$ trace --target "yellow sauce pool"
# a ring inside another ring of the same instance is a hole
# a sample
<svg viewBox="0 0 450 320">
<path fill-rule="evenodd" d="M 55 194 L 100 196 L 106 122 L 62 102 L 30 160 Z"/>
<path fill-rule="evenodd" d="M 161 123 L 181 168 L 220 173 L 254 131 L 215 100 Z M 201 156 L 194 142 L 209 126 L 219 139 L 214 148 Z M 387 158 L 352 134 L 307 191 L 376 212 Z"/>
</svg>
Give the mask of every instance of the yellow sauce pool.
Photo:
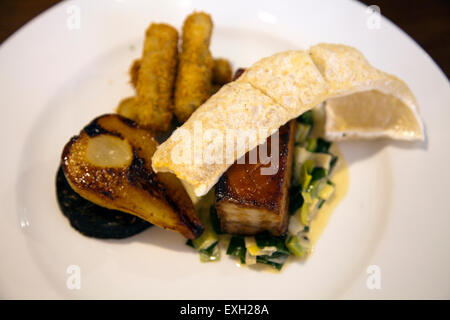
<svg viewBox="0 0 450 320">
<path fill-rule="evenodd" d="M 325 228 L 333 212 L 346 195 L 349 185 L 349 175 L 346 161 L 343 155 L 339 149 L 336 143 L 333 143 L 330 149 L 330 151 L 338 157 L 338 161 L 330 180 L 335 184 L 335 191 L 332 197 L 324 203 L 324 204 L 317 213 L 315 218 L 311 221 L 310 228 L 310 233 L 309 235 L 313 249 Z"/>
</svg>

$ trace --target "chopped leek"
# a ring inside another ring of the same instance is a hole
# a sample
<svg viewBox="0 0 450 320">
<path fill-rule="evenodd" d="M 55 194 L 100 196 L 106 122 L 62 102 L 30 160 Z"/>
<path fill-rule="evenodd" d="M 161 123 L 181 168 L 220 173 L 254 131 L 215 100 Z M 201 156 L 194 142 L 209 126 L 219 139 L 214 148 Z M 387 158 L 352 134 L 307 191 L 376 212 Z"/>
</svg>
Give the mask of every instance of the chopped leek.
<svg viewBox="0 0 450 320">
<path fill-rule="evenodd" d="M 246 252 L 245 260 L 245 264 L 250 265 L 256 264 L 257 262 L 257 257 L 256 255 L 252 255 L 249 251 L 248 249 Z"/>
<path fill-rule="evenodd" d="M 313 200 L 319 197 L 319 195 L 326 186 L 327 184 L 325 178 L 320 178 L 322 179 L 314 180 L 312 181 L 309 186 L 307 190 L 306 190 L 310 195 Z M 311 203 L 313 202 L 312 200 Z"/>
<path fill-rule="evenodd" d="M 301 164 L 312 157 L 313 153 L 310 152 L 305 149 L 304 147 L 296 146 L 294 152 L 295 163 Z"/>
<path fill-rule="evenodd" d="M 205 249 L 201 249 L 199 250 L 200 256 L 200 261 L 203 262 L 215 261 L 219 260 L 220 256 L 219 241 L 217 240 L 207 248 Z"/>
<path fill-rule="evenodd" d="M 300 164 L 300 165 L 306 161 L 307 160 L 312 160 L 314 164 L 314 166 L 323 168 L 327 170 L 329 170 L 330 165 L 332 160 L 333 160 L 333 155 L 332 155 L 328 153 L 321 153 L 311 152 L 306 149 L 305 148 L 300 146 L 296 146 L 295 148 L 294 155 L 294 163 L 296 164 Z"/>
<path fill-rule="evenodd" d="M 312 178 L 311 174 L 314 167 L 314 162 L 311 160 L 306 160 L 302 165 L 301 171 L 300 174 L 300 183 L 302 186 L 302 190 L 306 190 Z"/>
<path fill-rule="evenodd" d="M 300 223 L 305 226 L 309 225 L 309 205 L 306 201 L 301 208 L 298 210 L 300 210 L 299 215 Z"/>
<path fill-rule="evenodd" d="M 315 215 L 315 209 L 316 209 L 320 199 L 316 197 L 314 199 L 313 197 L 312 204 L 310 206 L 309 216 L 309 220 L 311 220 L 313 216 L 314 213 Z"/>
<path fill-rule="evenodd" d="M 330 167 L 330 164 L 333 158 L 333 156 L 327 153 L 309 153 L 311 154 L 310 159 L 312 159 L 314 161 L 315 167 L 319 167 L 324 169 L 328 171 Z"/>
<path fill-rule="evenodd" d="M 297 118 L 297 122 L 305 124 L 309 124 L 309 125 L 313 126 L 314 124 L 313 112 L 310 110 L 301 115 L 301 116 Z"/>
<path fill-rule="evenodd" d="M 327 173 L 325 169 L 320 167 L 314 167 L 311 173 L 312 179 L 310 180 L 315 181 L 316 181 L 320 179 L 325 178 L 327 175 Z"/>
<path fill-rule="evenodd" d="M 319 193 L 318 195 L 320 199 L 327 200 L 329 199 L 334 192 L 334 186 L 330 185 L 331 184 L 326 183 L 323 188 Z"/>
<path fill-rule="evenodd" d="M 245 237 L 245 246 L 247 250 L 251 255 L 256 256 L 258 253 L 260 249 L 259 248 L 254 237 L 252 236 L 248 236 L 250 237 Z"/>
<path fill-rule="evenodd" d="M 300 208 L 302 205 L 304 201 L 301 193 L 301 189 L 300 186 L 292 186 L 290 190 L 289 210 L 290 214 L 294 214 L 296 210 Z"/>
<path fill-rule="evenodd" d="M 336 164 L 338 160 L 338 157 L 333 155 L 331 160 L 330 163 L 329 169 L 329 173 L 331 173 Z"/>
<path fill-rule="evenodd" d="M 313 197 L 312 197 L 310 192 L 303 192 L 301 193 L 304 200 L 304 203 L 308 204 L 312 204 L 313 200 Z"/>
<path fill-rule="evenodd" d="M 202 234 L 197 238 L 193 240 L 188 241 L 186 244 L 196 249 L 200 254 L 200 259 L 202 262 L 211 261 L 215 261 L 219 260 L 220 256 L 220 251 L 219 240 L 217 235 L 212 225 L 211 218 L 211 210 L 208 208 L 201 208 L 198 213 L 201 220 L 205 228 Z"/>
<path fill-rule="evenodd" d="M 300 232 L 297 236 L 299 245 L 304 248 L 308 251 L 309 251 L 311 247 L 311 243 L 309 238 L 308 237 L 308 233 L 306 232 Z"/>
<path fill-rule="evenodd" d="M 211 228 L 206 227 L 203 233 L 197 238 L 193 240 L 192 240 L 194 247 L 198 250 L 204 250 L 208 248 L 214 243 L 218 241 L 217 235 L 214 232 Z"/>
<path fill-rule="evenodd" d="M 286 244 L 291 253 L 298 257 L 302 257 L 307 253 L 307 249 L 302 247 L 299 243 L 298 238 L 297 236 L 292 236 L 288 241 Z"/>
<path fill-rule="evenodd" d="M 239 257 L 241 263 L 245 265 L 246 250 L 244 238 L 239 236 L 233 236 L 230 240 L 230 241 L 226 254 Z"/>
<path fill-rule="evenodd" d="M 278 252 L 270 256 L 258 256 L 256 257 L 257 261 L 257 263 L 265 264 L 270 266 L 280 271 L 286 261 L 290 253 L 278 253 Z"/>
<path fill-rule="evenodd" d="M 322 208 L 322 207 L 325 202 L 325 200 L 323 199 L 319 199 L 318 205 L 318 209 Z"/>
<path fill-rule="evenodd" d="M 268 232 L 265 232 L 255 235 L 255 240 L 257 244 L 260 249 L 265 249 L 269 247 L 275 247 L 277 253 L 282 253 L 289 254 L 289 250 L 286 248 L 285 243 L 285 236 L 273 236 L 268 233 Z"/>
<path fill-rule="evenodd" d="M 188 239 L 185 244 L 195 249 L 195 247 L 192 240 L 190 239 Z"/>
<path fill-rule="evenodd" d="M 309 137 L 306 140 L 306 144 L 305 148 L 310 152 L 315 152 L 317 145 L 317 140 L 315 138 Z"/>
<path fill-rule="evenodd" d="M 288 227 L 288 234 L 290 235 L 294 235 L 300 232 L 305 229 L 305 227 L 300 221 L 300 217 L 299 219 L 300 213 L 300 209 L 299 209 L 290 217 Z"/>
<path fill-rule="evenodd" d="M 271 255 L 278 250 L 276 246 L 271 246 L 259 247 L 256 241 L 255 237 L 249 236 L 250 237 L 245 237 L 245 245 L 248 253 L 254 256 L 263 255 Z"/>
<path fill-rule="evenodd" d="M 311 130 L 311 125 L 308 124 L 296 123 L 295 134 L 295 144 L 302 144 L 306 139 Z"/>
<path fill-rule="evenodd" d="M 330 145 L 331 147 L 331 142 L 329 142 L 321 138 L 318 138 L 316 142 L 316 147 L 314 151 L 314 152 L 321 153 L 328 153 L 329 151 Z"/>
</svg>

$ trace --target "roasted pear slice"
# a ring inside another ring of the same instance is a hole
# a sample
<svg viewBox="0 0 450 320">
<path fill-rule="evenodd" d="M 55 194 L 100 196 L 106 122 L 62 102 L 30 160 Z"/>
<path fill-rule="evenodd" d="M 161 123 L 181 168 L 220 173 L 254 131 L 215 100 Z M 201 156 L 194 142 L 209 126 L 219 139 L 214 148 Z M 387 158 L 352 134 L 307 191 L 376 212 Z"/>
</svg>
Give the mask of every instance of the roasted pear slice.
<svg viewBox="0 0 450 320">
<path fill-rule="evenodd" d="M 203 227 L 191 201 L 181 182 L 171 173 L 155 173 L 151 166 L 151 158 L 158 144 L 149 131 L 138 127 L 134 122 L 116 114 L 108 114 L 96 118 L 66 144 L 62 154 L 62 167 L 66 178 L 73 190 L 86 199 L 105 208 L 117 210 L 132 214 L 160 227 L 180 232 L 184 236 L 191 239 L 198 237 L 203 232 Z"/>
<path fill-rule="evenodd" d="M 139 233 L 145 230 L 153 224 L 133 215 L 115 210 L 111 210 L 97 205 L 85 199 L 75 192 L 68 183 L 60 166 L 57 173 L 56 184 L 56 193 L 59 206 L 62 212 L 69 220 L 72 227 L 84 235 L 90 237 L 105 239 L 121 239 L 129 237 Z"/>
</svg>

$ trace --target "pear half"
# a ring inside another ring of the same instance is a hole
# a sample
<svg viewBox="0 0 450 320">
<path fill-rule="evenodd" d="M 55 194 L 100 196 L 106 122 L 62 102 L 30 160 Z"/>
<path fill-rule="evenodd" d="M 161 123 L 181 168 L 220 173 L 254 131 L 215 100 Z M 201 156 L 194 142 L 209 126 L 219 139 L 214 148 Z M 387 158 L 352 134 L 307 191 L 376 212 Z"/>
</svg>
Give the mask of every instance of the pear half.
<svg viewBox="0 0 450 320">
<path fill-rule="evenodd" d="M 136 123 L 116 114 L 108 114 L 96 118 L 83 129 L 78 136 L 73 137 L 66 145 L 62 154 L 62 166 L 65 176 L 73 190 L 86 199 L 100 206 L 129 213 L 139 217 L 157 226 L 179 232 L 187 238 L 194 239 L 200 235 L 204 229 L 188 194 L 180 181 L 172 173 L 155 173 L 151 166 L 151 158 L 156 149 L 158 144 L 149 131 L 138 127 Z"/>
</svg>

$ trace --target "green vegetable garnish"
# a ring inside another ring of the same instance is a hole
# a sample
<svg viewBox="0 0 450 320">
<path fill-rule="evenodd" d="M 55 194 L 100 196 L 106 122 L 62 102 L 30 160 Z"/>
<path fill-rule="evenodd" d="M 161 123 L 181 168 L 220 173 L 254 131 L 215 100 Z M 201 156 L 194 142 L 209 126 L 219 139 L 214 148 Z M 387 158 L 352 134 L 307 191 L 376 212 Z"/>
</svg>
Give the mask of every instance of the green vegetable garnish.
<svg viewBox="0 0 450 320">
<path fill-rule="evenodd" d="M 233 236 L 230 240 L 230 241 L 226 254 L 228 255 L 235 256 L 239 257 L 241 264 L 245 264 L 246 251 L 245 242 L 244 238 L 239 236 Z"/>
<path fill-rule="evenodd" d="M 203 250 L 208 248 L 214 243 L 218 240 L 217 236 L 214 231 L 210 228 L 206 227 L 202 234 L 197 238 L 193 240 L 192 241 L 192 242 L 194 246 L 197 250 Z"/>
<path fill-rule="evenodd" d="M 287 248 L 285 244 L 285 236 L 278 236 L 278 237 L 270 235 L 267 231 L 262 233 L 258 234 L 254 237 L 259 248 L 263 249 L 265 247 L 276 247 L 278 253 L 282 253 L 289 254 L 289 250 Z"/>
<path fill-rule="evenodd" d="M 220 252 L 218 244 L 219 244 L 219 241 L 218 240 L 208 247 L 208 248 L 199 250 L 200 256 L 200 260 L 203 262 L 215 261 L 219 259 L 220 257 Z"/>
<path fill-rule="evenodd" d="M 301 144 L 303 143 L 310 132 L 311 128 L 311 125 L 300 123 L 296 123 L 295 134 L 295 144 Z"/>
<path fill-rule="evenodd" d="M 192 240 L 190 239 L 188 239 L 185 244 L 195 249 L 195 247 Z"/>
<path fill-rule="evenodd" d="M 319 210 L 321 208 L 325 202 L 325 200 L 324 199 L 320 199 L 318 205 Z"/>
<path fill-rule="evenodd" d="M 302 257 L 307 253 L 307 249 L 302 247 L 299 242 L 299 240 L 297 236 L 292 236 L 288 241 L 286 244 L 287 247 L 291 253 L 298 257 Z"/>
<path fill-rule="evenodd" d="M 282 253 L 275 253 L 270 256 L 257 256 L 256 259 L 257 263 L 265 264 L 270 266 L 278 270 L 281 270 L 288 257 L 290 253 L 286 254 Z"/>
<path fill-rule="evenodd" d="M 326 183 L 322 189 L 319 193 L 318 195 L 320 199 L 327 200 L 330 198 L 334 191 L 334 186 L 327 183 Z"/>
<path fill-rule="evenodd" d="M 300 209 L 299 220 L 300 218 L 300 223 L 305 226 L 309 225 L 309 204 L 305 202 Z"/>
<path fill-rule="evenodd" d="M 331 147 L 331 142 L 329 142 L 321 138 L 318 138 L 317 141 L 316 147 L 314 151 L 314 152 L 321 153 L 328 153 L 329 151 L 330 145 Z"/>
<path fill-rule="evenodd" d="M 297 122 L 310 125 L 311 126 L 315 125 L 314 124 L 314 119 L 312 110 L 309 110 L 301 115 L 301 116 L 297 118 Z"/>
<path fill-rule="evenodd" d="M 336 164 L 338 160 L 338 157 L 334 155 L 332 156 L 332 160 L 330 162 L 329 173 L 330 175 L 332 171 Z"/>
<path fill-rule="evenodd" d="M 311 152 L 315 152 L 317 144 L 317 140 L 315 138 L 309 137 L 306 140 L 306 147 L 305 145 L 306 150 L 307 150 Z"/>
<path fill-rule="evenodd" d="M 306 160 L 303 164 L 301 169 L 300 176 L 300 182 L 302 186 L 302 190 L 306 190 L 312 178 L 311 174 L 314 167 L 314 162 L 311 160 Z"/>
<path fill-rule="evenodd" d="M 289 210 L 289 213 L 292 214 L 298 209 L 301 207 L 304 201 L 302 195 L 300 186 L 292 186 L 290 190 Z"/>
<path fill-rule="evenodd" d="M 220 253 L 219 240 L 217 235 L 212 224 L 212 219 L 214 219 L 214 214 L 216 214 L 214 206 L 213 205 L 210 209 L 206 208 L 201 208 L 198 213 L 201 220 L 205 228 L 202 234 L 197 238 L 193 240 L 188 240 L 185 244 L 192 247 L 198 251 L 200 255 L 200 260 L 203 262 L 220 260 Z"/>
<path fill-rule="evenodd" d="M 325 169 L 320 167 L 314 167 L 311 173 L 312 179 L 311 177 L 311 181 L 316 181 L 320 179 L 325 178 L 327 175 L 327 173 Z"/>
</svg>

